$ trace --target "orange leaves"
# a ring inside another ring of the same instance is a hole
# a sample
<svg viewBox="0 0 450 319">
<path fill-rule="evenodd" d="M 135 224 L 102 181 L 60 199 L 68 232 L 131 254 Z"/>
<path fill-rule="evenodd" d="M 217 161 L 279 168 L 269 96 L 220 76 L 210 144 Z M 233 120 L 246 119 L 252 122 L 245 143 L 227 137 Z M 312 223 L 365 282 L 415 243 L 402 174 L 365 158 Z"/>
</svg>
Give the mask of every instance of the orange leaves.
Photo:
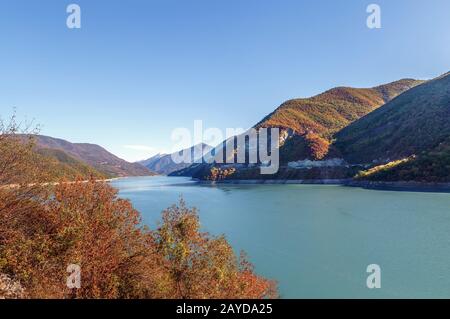
<svg viewBox="0 0 450 319">
<path fill-rule="evenodd" d="M 66 252 L 66 264 L 73 263 L 81 265 L 83 282 L 82 288 L 76 291 L 76 296 L 84 298 L 116 298 L 121 297 L 120 290 L 124 280 L 129 276 L 129 271 L 134 266 L 131 262 L 135 255 L 145 254 L 147 242 L 144 234 L 137 226 L 140 220 L 138 212 L 134 210 L 129 202 L 117 198 L 116 190 L 106 184 L 93 181 L 86 183 L 79 181 L 73 184 L 60 184 L 55 191 L 55 199 L 49 206 L 54 215 L 62 213 L 60 221 L 60 231 L 64 233 L 69 227 L 72 231 L 72 241 Z"/>
<path fill-rule="evenodd" d="M 187 208 L 182 199 L 178 205 L 173 206 L 163 212 L 163 223 L 154 233 L 154 237 L 157 243 L 158 251 L 165 261 L 164 269 L 167 273 L 167 278 L 172 288 L 168 295 L 164 295 L 165 298 L 267 298 L 276 296 L 276 285 L 272 282 L 258 276 L 254 273 L 251 264 L 244 258 L 239 263 L 231 247 L 223 236 L 215 237 L 200 231 L 200 224 L 196 210 Z"/>
<path fill-rule="evenodd" d="M 316 134 L 311 132 L 309 132 L 305 135 L 305 139 L 307 142 L 307 144 L 311 153 L 310 157 L 311 156 L 313 160 L 320 160 L 324 158 L 328 153 L 330 142 Z"/>
<path fill-rule="evenodd" d="M 129 202 L 116 197 L 116 190 L 106 184 L 92 181 L 87 182 L 61 183 L 55 187 L 54 196 L 49 200 L 40 202 L 32 209 L 16 212 L 10 222 L 0 225 L 0 230 L 10 233 L 8 240 L 0 242 L 0 260 L 5 261 L 0 267 L 0 272 L 10 273 L 23 284 L 30 296 L 44 298 L 61 298 L 66 297 L 91 298 L 146 297 L 147 293 L 140 286 L 140 277 L 145 275 L 143 268 L 150 272 L 146 264 L 153 260 L 150 235 L 137 226 L 140 221 L 139 214 Z M 81 290 L 71 291 L 65 286 L 66 268 L 68 264 L 77 264 L 81 266 L 82 278 Z"/>
<path fill-rule="evenodd" d="M 214 237 L 200 231 L 200 221 L 195 209 L 187 208 L 183 201 L 165 210 L 162 215 L 162 223 L 157 230 L 151 231 L 141 225 L 140 214 L 133 207 L 129 201 L 118 198 L 116 190 L 106 183 L 96 181 L 94 175 L 87 181 L 80 178 L 73 182 L 62 180 L 58 184 L 46 183 L 57 175 L 51 173 L 52 166 L 33 150 L 33 138 L 21 139 L 15 135 L 20 129 L 13 119 L 8 127 L 0 121 L 0 277 L 23 288 L 20 297 L 43 298 L 249 298 L 270 297 L 268 287 L 272 284 L 254 274 L 250 268 L 242 268 L 224 237 Z M 67 266 L 73 264 L 80 265 L 81 289 L 68 289 L 67 284 Z"/>
<path fill-rule="evenodd" d="M 234 254 L 233 250 L 224 237 L 215 237 L 201 231 L 199 218 L 195 208 L 188 208 L 183 201 L 163 211 L 161 224 L 158 229 L 151 231 L 140 226 L 140 216 L 129 201 L 117 198 L 117 191 L 107 184 L 92 180 L 87 182 L 79 181 L 72 183 L 61 183 L 55 186 L 53 198 L 40 202 L 35 208 L 15 214 L 10 222 L 0 224 L 2 232 L 10 234 L 9 238 L 0 242 L 0 273 L 6 273 L 22 284 L 30 297 L 49 298 L 263 298 L 276 296 L 274 284 L 256 275 L 248 262 L 244 260 L 240 263 Z M 81 267 L 81 289 L 71 290 L 66 287 L 66 266 L 74 263 Z"/>
</svg>

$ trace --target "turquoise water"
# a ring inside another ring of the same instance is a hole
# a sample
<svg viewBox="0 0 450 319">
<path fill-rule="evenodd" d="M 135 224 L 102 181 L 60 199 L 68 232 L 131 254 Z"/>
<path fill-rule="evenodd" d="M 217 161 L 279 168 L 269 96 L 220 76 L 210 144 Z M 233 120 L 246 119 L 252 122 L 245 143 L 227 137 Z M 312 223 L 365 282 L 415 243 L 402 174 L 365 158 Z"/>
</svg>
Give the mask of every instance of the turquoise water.
<svg viewBox="0 0 450 319">
<path fill-rule="evenodd" d="M 141 177 L 116 180 L 111 184 L 120 189 L 120 196 L 130 199 L 143 216 L 143 221 L 153 228 L 160 219 L 160 212 L 178 200 L 181 195 L 189 205 L 198 207 L 203 229 L 213 234 L 224 234 L 236 251 L 245 249 L 259 274 L 278 281 L 281 297 L 288 298 L 381 298 L 450 297 L 450 194 L 440 193 L 401 192 L 369 190 L 339 186 L 317 185 L 226 185 L 206 186 L 195 183 L 186 178 L 170 177 Z M 381 289 L 368 289 L 366 285 L 366 267 L 370 264 L 378 264 L 381 268 Z"/>
</svg>

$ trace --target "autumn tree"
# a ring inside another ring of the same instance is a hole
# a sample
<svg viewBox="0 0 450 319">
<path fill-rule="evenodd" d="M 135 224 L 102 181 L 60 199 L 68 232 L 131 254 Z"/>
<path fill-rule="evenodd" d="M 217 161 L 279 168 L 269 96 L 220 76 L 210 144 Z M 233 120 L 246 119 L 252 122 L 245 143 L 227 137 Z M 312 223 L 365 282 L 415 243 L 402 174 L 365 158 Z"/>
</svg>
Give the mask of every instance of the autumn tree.
<svg viewBox="0 0 450 319">
<path fill-rule="evenodd" d="M 223 236 L 215 237 L 201 231 L 198 214 L 195 208 L 188 208 L 182 199 L 178 205 L 174 205 L 162 212 L 162 224 L 154 233 L 158 253 L 162 255 L 165 261 L 165 270 L 167 274 L 167 278 L 171 288 L 166 297 L 171 298 L 268 298 L 276 296 L 276 287 L 274 282 L 262 278 L 255 274 L 251 265 L 242 254 L 240 261 L 236 257 L 232 248 Z"/>
<path fill-rule="evenodd" d="M 140 215 L 127 200 L 119 198 L 116 190 L 107 183 L 92 180 L 61 181 L 55 185 L 45 183 L 47 176 L 36 164 L 33 149 L 35 141 L 22 129 L 13 116 L 8 124 L 0 123 L 0 295 L 25 298 L 267 298 L 276 296 L 275 284 L 255 274 L 251 265 L 244 257 L 237 258 L 224 236 L 215 237 L 201 231 L 198 215 L 195 209 L 187 208 L 183 201 L 163 211 L 161 226 L 153 231 L 141 225 Z M 72 263 L 81 267 L 81 289 L 71 289 L 66 285 L 67 267 Z"/>
<path fill-rule="evenodd" d="M 37 237 L 41 227 L 46 224 L 40 219 L 45 218 L 41 203 L 45 201 L 49 195 L 48 189 L 41 186 L 39 182 L 45 181 L 45 176 L 36 167 L 32 150 L 34 143 L 32 138 L 19 135 L 19 133 L 35 133 L 30 125 L 24 125 L 17 122 L 14 114 L 7 122 L 0 119 L 0 271 L 4 276 L 9 275 L 14 278 L 17 273 L 22 273 L 25 277 L 30 278 L 30 273 L 20 268 L 13 268 L 14 260 L 26 257 L 28 253 L 38 241 L 30 240 L 30 236 Z"/>
<path fill-rule="evenodd" d="M 16 186 L 45 181 L 46 177 L 44 173 L 38 167 L 37 163 L 34 161 L 35 157 L 33 150 L 35 143 L 33 136 L 39 131 L 39 127 L 34 127 L 32 123 L 22 123 L 18 122 L 15 113 L 7 121 L 0 119 L 0 185 L 16 185 Z"/>
<path fill-rule="evenodd" d="M 81 288 L 76 290 L 75 296 L 82 298 L 102 298 L 151 297 L 153 280 L 147 280 L 152 273 L 156 272 L 157 258 L 154 253 L 154 247 L 151 235 L 147 229 L 140 226 L 141 222 L 139 213 L 134 209 L 129 201 L 118 198 L 116 190 L 107 184 L 91 180 L 90 182 L 62 183 L 56 187 L 54 198 L 49 205 L 49 212 L 57 224 L 56 235 L 61 245 L 65 245 L 64 258 L 61 265 L 78 264 L 81 268 L 83 282 Z M 62 277 L 66 275 L 64 266 L 60 272 Z"/>
<path fill-rule="evenodd" d="M 118 198 L 116 190 L 106 183 L 92 181 L 86 182 L 80 180 L 74 183 L 61 183 L 55 187 L 53 197 L 28 214 L 19 214 L 10 226 L 18 233 L 3 243 L 0 255 L 3 261 L 0 270 L 11 275 L 23 285 L 29 297 L 50 298 L 267 298 L 276 296 L 275 284 L 255 274 L 251 265 L 244 257 L 237 259 L 231 247 L 223 236 L 215 237 L 201 231 L 198 215 L 195 208 L 187 208 L 183 201 L 165 210 L 160 227 L 153 231 L 141 226 L 140 216 L 129 201 Z M 71 290 L 66 287 L 66 268 L 70 263 L 81 266 L 81 288 Z"/>
<path fill-rule="evenodd" d="M 46 189 L 40 186 L 40 182 L 46 181 L 46 177 L 44 173 L 37 168 L 33 151 L 34 143 L 32 136 L 37 130 L 31 128 L 30 124 L 21 125 L 16 119 L 15 114 L 7 121 L 0 119 L 0 216 L 2 220 L 0 224 L 1 231 L 1 224 L 6 222 L 12 213 L 16 214 L 23 213 L 32 209 L 36 204 L 36 199 L 46 195 Z M 0 242 L 2 233 L 0 231 Z"/>
</svg>

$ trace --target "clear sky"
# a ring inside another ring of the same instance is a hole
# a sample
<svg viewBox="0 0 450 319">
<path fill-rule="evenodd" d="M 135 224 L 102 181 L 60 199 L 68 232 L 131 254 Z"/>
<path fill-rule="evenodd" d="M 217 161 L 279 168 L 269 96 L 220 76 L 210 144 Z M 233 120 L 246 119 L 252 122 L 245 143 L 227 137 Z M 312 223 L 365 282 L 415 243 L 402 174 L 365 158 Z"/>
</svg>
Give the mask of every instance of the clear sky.
<svg viewBox="0 0 450 319">
<path fill-rule="evenodd" d="M 73 142 L 88 142 L 95 143 L 128 160 L 142 159 L 160 151 L 172 150 L 171 131 L 179 126 L 193 129 L 194 120 L 203 120 L 204 126 L 221 128 L 250 127 L 287 99 L 310 96 L 338 85 L 368 87 L 406 77 L 431 78 L 450 70 L 450 1 L 386 0 L 305 1 L 297 0 L 130 0 L 126 1 L 80 0 L 65 1 L 61 0 L 0 0 L 0 113 L 4 118 L 15 106 L 19 115 L 43 124 L 42 134 L 63 138 Z M 382 29 L 369 29 L 366 25 L 366 8 L 372 2 L 381 6 Z M 66 25 L 66 6 L 76 2 L 81 8 L 81 29 L 68 29 Z"/>
</svg>

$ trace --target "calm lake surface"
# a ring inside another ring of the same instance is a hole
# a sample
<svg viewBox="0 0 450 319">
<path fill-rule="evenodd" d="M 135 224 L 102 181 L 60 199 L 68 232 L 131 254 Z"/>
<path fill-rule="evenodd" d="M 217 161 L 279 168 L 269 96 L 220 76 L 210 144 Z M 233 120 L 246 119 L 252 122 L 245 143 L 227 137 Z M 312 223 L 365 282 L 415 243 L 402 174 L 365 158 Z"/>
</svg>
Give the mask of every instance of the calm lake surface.
<svg viewBox="0 0 450 319">
<path fill-rule="evenodd" d="M 187 178 L 171 177 L 140 177 L 115 180 L 112 185 L 120 190 L 120 196 L 129 199 L 142 214 L 144 223 L 154 228 L 160 219 L 160 212 L 183 197 L 189 206 L 196 206 L 199 210 L 202 227 L 212 234 L 224 234 L 237 252 L 245 249 L 259 274 L 278 281 L 281 298 L 354 298 L 358 297 L 371 298 L 450 297 L 450 193 L 394 192 L 325 185 L 200 185 Z M 369 264 L 378 264 L 381 268 L 381 289 L 367 289 L 366 284 L 366 269 Z"/>
</svg>

